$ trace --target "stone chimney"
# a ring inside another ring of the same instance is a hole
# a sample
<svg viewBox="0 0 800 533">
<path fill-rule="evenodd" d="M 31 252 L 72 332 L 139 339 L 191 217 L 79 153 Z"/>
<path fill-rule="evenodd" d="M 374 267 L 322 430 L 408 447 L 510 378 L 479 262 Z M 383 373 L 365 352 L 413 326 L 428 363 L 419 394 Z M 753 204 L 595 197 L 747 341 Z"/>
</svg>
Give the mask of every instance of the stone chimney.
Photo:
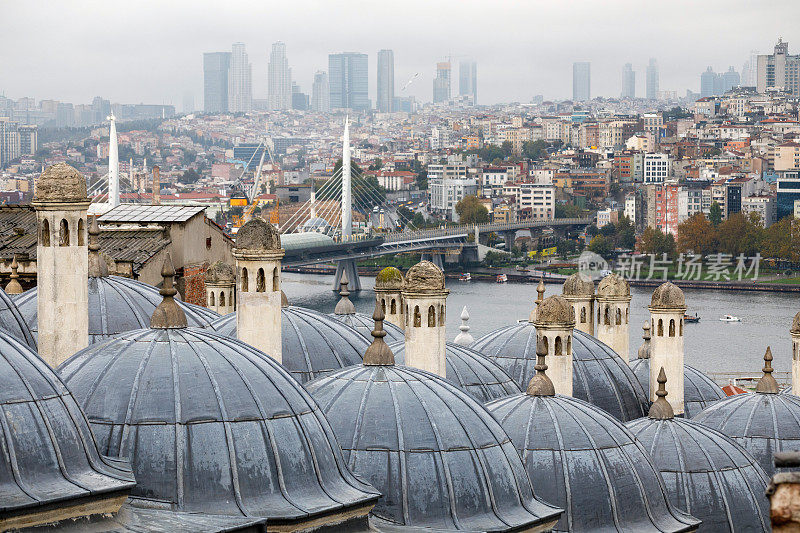
<svg viewBox="0 0 800 533">
<path fill-rule="evenodd" d="M 576 325 L 576 329 L 584 332 L 590 335 L 594 335 L 594 319 L 595 287 L 591 279 L 586 279 L 579 273 L 574 273 L 566 279 L 563 285 L 563 296 L 573 307 L 575 311 Z"/>
<path fill-rule="evenodd" d="M 596 338 L 614 350 L 627 365 L 629 360 L 629 313 L 631 297 L 629 283 L 623 278 L 612 272 L 599 283 L 596 297 L 598 314 L 597 332 Z"/>
<path fill-rule="evenodd" d="M 156 164 L 153 168 L 153 178 L 152 201 L 152 205 L 160 205 L 160 190 L 161 186 L 160 179 L 160 167 Z"/>
<path fill-rule="evenodd" d="M 573 385 L 573 367 L 572 336 L 575 325 L 575 315 L 573 306 L 562 296 L 554 295 L 543 300 L 536 309 L 536 315 L 533 323 L 537 333 L 537 343 L 541 342 L 548 361 L 549 376 L 555 388 L 556 393 L 572 397 Z"/>
<path fill-rule="evenodd" d="M 237 316 L 237 331 L 239 339 L 271 356 L 278 362 L 282 362 L 281 317 L 281 309 L 282 295 L 280 285 L 281 258 L 285 255 L 281 247 L 279 234 L 273 226 L 260 218 L 254 218 L 241 227 L 237 234 L 233 254 L 236 260 L 238 291 L 236 296 Z"/>
<path fill-rule="evenodd" d="M 210 309 L 222 315 L 226 315 L 236 310 L 235 301 L 235 291 L 236 277 L 234 269 L 228 264 L 222 261 L 216 261 L 207 268 L 205 275 L 206 305 Z"/>
<path fill-rule="evenodd" d="M 650 401 L 655 401 L 658 387 L 658 372 L 663 368 L 666 377 L 668 388 L 668 401 L 672 407 L 675 415 L 682 415 L 684 410 L 684 316 L 686 309 L 684 294 L 682 290 L 671 282 L 665 282 L 654 291 L 649 308 L 651 315 L 651 335 L 649 397 Z"/>
<path fill-rule="evenodd" d="M 790 332 L 792 343 L 792 393 L 795 395 L 800 396 L 800 311 L 795 315 Z"/>
<path fill-rule="evenodd" d="M 445 330 L 446 308 L 446 299 L 449 292 L 445 287 L 444 273 L 430 261 L 422 261 L 409 269 L 405 277 L 402 298 L 404 303 L 405 333 L 405 365 L 428 371 L 445 378 L 446 368 L 445 358 L 446 334 Z"/>
<path fill-rule="evenodd" d="M 380 271 L 376 278 L 375 288 L 376 298 L 380 303 L 385 316 L 385 320 L 394 324 L 401 328 L 405 328 L 404 319 L 402 295 L 404 278 L 400 270 L 394 267 L 387 267 Z"/>
<path fill-rule="evenodd" d="M 38 344 L 39 354 L 51 367 L 55 367 L 72 355 L 88 346 L 88 282 L 87 210 L 90 203 L 84 177 L 75 169 L 63 162 L 46 169 L 37 180 L 32 204 L 36 211 L 38 228 L 37 261 L 38 309 Z"/>
</svg>

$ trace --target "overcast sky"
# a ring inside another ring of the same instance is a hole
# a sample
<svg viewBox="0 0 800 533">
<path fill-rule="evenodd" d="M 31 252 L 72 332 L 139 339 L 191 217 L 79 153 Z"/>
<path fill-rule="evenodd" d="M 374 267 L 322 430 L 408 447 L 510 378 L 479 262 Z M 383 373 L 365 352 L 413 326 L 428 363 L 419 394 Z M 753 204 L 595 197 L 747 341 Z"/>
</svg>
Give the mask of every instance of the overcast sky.
<svg viewBox="0 0 800 533">
<path fill-rule="evenodd" d="M 539 93 L 550 99 L 571 97 L 572 62 L 591 61 L 591 96 L 619 96 L 622 64 L 630 62 L 636 71 L 637 95 L 644 94 L 644 70 L 650 56 L 659 60 L 662 90 L 699 90 L 700 73 L 710 66 L 722 72 L 732 65 L 739 71 L 753 49 L 768 54 L 779 36 L 789 42 L 790 53 L 800 53 L 800 0 L 635 0 L 544 0 L 418 0 L 386 1 L 234 0 L 88 1 L 0 0 L 0 93 L 12 98 L 28 96 L 88 104 L 95 95 L 126 103 L 174 103 L 181 109 L 183 93 L 191 92 L 198 107 L 202 104 L 202 52 L 228 51 L 233 41 L 245 42 L 252 66 L 254 98 L 266 98 L 268 53 L 272 41 L 285 41 L 293 78 L 309 94 L 314 70 L 327 70 L 327 54 L 350 50 L 369 54 L 370 96 L 374 104 L 377 50 L 384 48 L 394 49 L 396 96 L 413 95 L 422 101 L 431 101 L 435 63 L 451 54 L 454 64 L 453 93 L 457 92 L 457 62 L 464 57 L 473 57 L 478 63 L 478 98 L 481 103 L 527 101 Z M 404 93 L 399 90 L 415 72 L 420 75 Z"/>
</svg>

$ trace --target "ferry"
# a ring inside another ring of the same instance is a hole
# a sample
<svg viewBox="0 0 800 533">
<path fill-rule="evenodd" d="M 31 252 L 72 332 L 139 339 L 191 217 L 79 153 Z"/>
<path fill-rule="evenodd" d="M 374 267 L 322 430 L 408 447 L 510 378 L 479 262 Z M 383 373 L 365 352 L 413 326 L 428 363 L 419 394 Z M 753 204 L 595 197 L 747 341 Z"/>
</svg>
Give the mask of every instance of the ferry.
<svg viewBox="0 0 800 533">
<path fill-rule="evenodd" d="M 740 322 L 741 320 L 740 318 L 732 315 L 723 315 L 725 316 L 719 318 L 720 321 L 727 322 Z"/>
<path fill-rule="evenodd" d="M 689 323 L 696 323 L 700 321 L 700 317 L 696 314 L 694 316 L 686 314 L 684 314 L 683 318 L 684 322 Z"/>
<path fill-rule="evenodd" d="M 462 273 L 459 278 L 459 282 L 460 281 L 468 282 L 471 281 L 471 274 L 468 272 L 464 273 Z"/>
<path fill-rule="evenodd" d="M 506 283 L 508 280 L 507 275 L 505 274 L 498 274 L 496 278 L 496 283 Z"/>
</svg>

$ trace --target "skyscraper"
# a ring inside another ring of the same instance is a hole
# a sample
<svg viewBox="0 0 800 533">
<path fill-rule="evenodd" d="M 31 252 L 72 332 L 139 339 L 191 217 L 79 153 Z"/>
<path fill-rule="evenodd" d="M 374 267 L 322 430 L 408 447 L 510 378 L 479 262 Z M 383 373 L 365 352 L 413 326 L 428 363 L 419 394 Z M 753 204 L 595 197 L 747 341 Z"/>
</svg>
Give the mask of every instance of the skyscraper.
<svg viewBox="0 0 800 533">
<path fill-rule="evenodd" d="M 331 109 L 342 109 L 365 110 L 371 109 L 368 93 L 368 55 L 360 53 L 339 53 L 329 55 L 329 83 L 330 105 Z"/>
<path fill-rule="evenodd" d="M 654 100 L 658 98 L 659 86 L 659 69 L 655 58 L 650 58 L 646 73 L 646 98 L 650 100 Z"/>
<path fill-rule="evenodd" d="M 433 103 L 441 103 L 448 102 L 451 97 L 451 65 L 449 61 L 437 63 L 436 76 L 433 81 Z"/>
<path fill-rule="evenodd" d="M 311 106 L 314 111 L 326 113 L 330 111 L 330 93 L 327 73 L 323 71 L 317 71 L 314 76 L 312 91 Z"/>
<path fill-rule="evenodd" d="M 208 113 L 223 113 L 228 111 L 228 83 L 231 52 L 204 53 L 204 111 Z"/>
<path fill-rule="evenodd" d="M 718 75 L 713 70 L 711 66 L 709 66 L 706 71 L 701 74 L 701 78 L 700 97 L 708 97 L 720 93 L 715 89 L 721 88 L 717 82 Z"/>
<path fill-rule="evenodd" d="M 730 66 L 727 72 L 721 75 L 723 82 L 723 92 L 727 92 L 736 87 L 741 86 L 741 78 L 739 73 L 735 71 L 733 66 Z"/>
<path fill-rule="evenodd" d="M 377 73 L 377 109 L 381 112 L 393 112 L 394 91 L 395 87 L 394 76 L 394 62 L 392 50 L 385 49 L 378 52 Z"/>
<path fill-rule="evenodd" d="M 751 87 L 755 87 L 757 83 L 758 50 L 751 50 L 747 61 L 744 63 L 741 76 L 741 82 L 742 86 Z"/>
<path fill-rule="evenodd" d="M 573 101 L 584 101 L 590 99 L 591 69 L 591 64 L 588 62 L 575 62 L 573 65 Z"/>
<path fill-rule="evenodd" d="M 757 91 L 762 94 L 769 88 L 782 88 L 791 91 L 794 96 L 800 96 L 800 55 L 789 55 L 788 50 L 788 43 L 779 38 L 772 55 L 757 55 Z"/>
<path fill-rule="evenodd" d="M 621 98 L 635 98 L 635 72 L 633 71 L 631 63 L 626 63 L 623 68 L 622 73 L 622 85 Z"/>
<path fill-rule="evenodd" d="M 285 43 L 279 41 L 272 45 L 268 69 L 268 106 L 270 110 L 280 110 L 292 108 L 292 93 L 291 70 L 288 65 Z"/>
<path fill-rule="evenodd" d="M 477 106 L 477 68 L 475 60 L 466 60 L 459 63 L 459 95 L 467 95 L 472 97 L 472 104 Z"/>
<path fill-rule="evenodd" d="M 242 112 L 249 112 L 252 107 L 252 72 L 245 47 L 244 43 L 233 43 L 232 49 L 228 79 L 228 110 L 233 113 Z"/>
</svg>

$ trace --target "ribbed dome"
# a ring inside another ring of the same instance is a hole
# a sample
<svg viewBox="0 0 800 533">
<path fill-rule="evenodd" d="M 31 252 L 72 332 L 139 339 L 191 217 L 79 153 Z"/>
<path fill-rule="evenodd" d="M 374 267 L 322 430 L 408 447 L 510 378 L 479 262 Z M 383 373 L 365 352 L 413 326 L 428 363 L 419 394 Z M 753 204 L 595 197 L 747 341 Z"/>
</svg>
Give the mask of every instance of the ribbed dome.
<svg viewBox="0 0 800 533">
<path fill-rule="evenodd" d="M 0 290 L 0 331 L 7 333 L 26 345 L 33 350 L 37 352 L 37 346 L 36 341 L 28 325 L 23 318 L 15 302 L 4 291 Z"/>
<path fill-rule="evenodd" d="M 189 513 L 258 517 L 294 522 L 347 512 L 373 502 L 378 493 L 348 472 L 330 427 L 315 402 L 291 376 L 270 357 L 243 343 L 200 328 L 143 329 L 126 333 L 106 343 L 88 347 L 60 365 L 59 372 L 87 414 L 102 451 L 130 458 L 138 483 L 131 496 L 135 505 Z"/>
<path fill-rule="evenodd" d="M 607 297 L 626 297 L 630 296 L 630 285 L 624 278 L 614 273 L 612 273 L 605 276 L 598 285 L 597 294 L 600 298 Z"/>
<path fill-rule="evenodd" d="M 479 403 L 448 382 L 432 374 L 408 367 L 384 365 L 374 366 L 358 365 L 308 383 L 306 387 L 319 404 L 332 426 L 349 465 L 355 474 L 368 481 L 383 494 L 373 511 L 373 516 L 395 525 L 450 530 L 485 531 L 540 530 L 557 520 L 560 511 L 536 499 L 516 451 L 499 425 Z"/>
<path fill-rule="evenodd" d="M 519 393 L 520 389 L 511 377 L 498 365 L 477 351 L 448 341 L 445 348 L 446 370 L 446 379 L 481 403 Z M 395 355 L 395 364 L 404 365 L 405 347 L 404 342 L 389 344 Z M 384 327 L 388 324 L 384 321 Z"/>
<path fill-rule="evenodd" d="M 575 315 L 573 306 L 561 295 L 553 295 L 543 300 L 536 308 L 536 323 L 546 325 L 574 325 L 575 321 Z"/>
<path fill-rule="evenodd" d="M 300 384 L 336 370 L 361 363 L 363 354 L 369 343 L 358 331 L 327 315 L 312 310 L 294 306 L 288 306 L 281 309 L 282 320 L 281 324 L 282 338 L 282 365 Z M 213 323 L 213 328 L 220 333 L 232 338 L 236 338 L 236 314 L 232 313 L 222 317 Z"/>
<path fill-rule="evenodd" d="M 505 429 L 520 455 L 538 496 L 544 500 L 565 508 L 565 512 L 554 531 L 606 531 L 667 532 L 693 531 L 698 522 L 669 504 L 661 478 L 646 451 L 621 422 L 594 406 L 578 399 L 561 395 L 549 396 L 534 396 L 524 393 L 487 403 L 487 408 Z"/>
<path fill-rule="evenodd" d="M 591 280 L 587 280 L 579 273 L 574 273 L 565 280 L 562 291 L 564 296 L 581 297 L 586 297 L 593 296 L 595 289 L 594 284 Z"/>
<path fill-rule="evenodd" d="M 702 372 L 690 366 L 684 365 L 684 418 L 691 418 L 710 405 L 717 401 L 727 397 L 720 387 L 712 380 Z M 635 359 L 630 362 L 630 366 L 644 391 L 649 394 L 650 359 Z"/>
<path fill-rule="evenodd" d="M 129 278 L 114 276 L 88 277 L 89 325 L 89 344 L 100 342 L 116 334 L 148 327 L 150 323 L 150 318 L 162 298 L 157 288 Z M 34 336 L 38 335 L 38 306 L 37 302 L 38 292 L 35 287 L 17 296 L 14 300 Z M 186 315 L 189 326 L 210 327 L 212 316 L 217 314 L 209 310 L 198 311 L 196 306 L 179 302 Z"/>
<path fill-rule="evenodd" d="M 622 421 L 628 421 L 644 416 L 649 408 L 648 397 L 633 372 L 615 352 L 592 336 L 575 329 L 572 338 L 573 360 L 573 396 L 587 401 L 607 411 Z M 498 329 L 477 340 L 471 347 L 493 360 L 510 375 L 521 389 L 525 390 L 535 372 L 536 354 L 536 331 L 534 326 L 527 321 Z"/>
<path fill-rule="evenodd" d="M 769 501 L 764 495 L 768 481 L 766 474 L 751 455 L 735 442 L 719 432 L 691 420 L 676 418 L 661 420 L 644 418 L 627 423 L 627 427 L 646 448 L 663 477 L 671 503 L 676 507 L 703 521 L 698 532 L 771 531 L 769 512 Z"/>
<path fill-rule="evenodd" d="M 67 509 L 95 501 L 99 512 L 105 512 L 97 501 L 107 498 L 123 498 L 135 484 L 130 465 L 125 461 L 101 456 L 88 424 L 73 396 L 50 367 L 25 345 L 5 333 L 0 333 L 0 444 L 3 452 L 0 456 L 0 529 L 13 528 L 14 516 L 39 513 L 48 510 L 57 511 L 47 522 L 87 514 L 79 509 Z"/>
<path fill-rule="evenodd" d="M 773 454 L 779 451 L 800 450 L 800 398 L 790 394 L 746 393 L 728 397 L 713 404 L 694 417 L 695 421 L 717 430 L 738 442 L 756 458 L 763 469 L 770 477 L 774 472 Z"/>
<path fill-rule="evenodd" d="M 370 333 L 374 326 L 374 322 L 371 316 L 361 313 L 338 315 L 334 313 L 329 315 L 331 317 L 358 331 L 366 340 L 371 341 L 371 337 Z M 385 338 L 387 343 L 391 343 L 399 341 L 403 341 L 405 337 L 404 332 L 399 326 L 389 322 L 384 322 L 384 330 L 387 334 Z"/>
</svg>

